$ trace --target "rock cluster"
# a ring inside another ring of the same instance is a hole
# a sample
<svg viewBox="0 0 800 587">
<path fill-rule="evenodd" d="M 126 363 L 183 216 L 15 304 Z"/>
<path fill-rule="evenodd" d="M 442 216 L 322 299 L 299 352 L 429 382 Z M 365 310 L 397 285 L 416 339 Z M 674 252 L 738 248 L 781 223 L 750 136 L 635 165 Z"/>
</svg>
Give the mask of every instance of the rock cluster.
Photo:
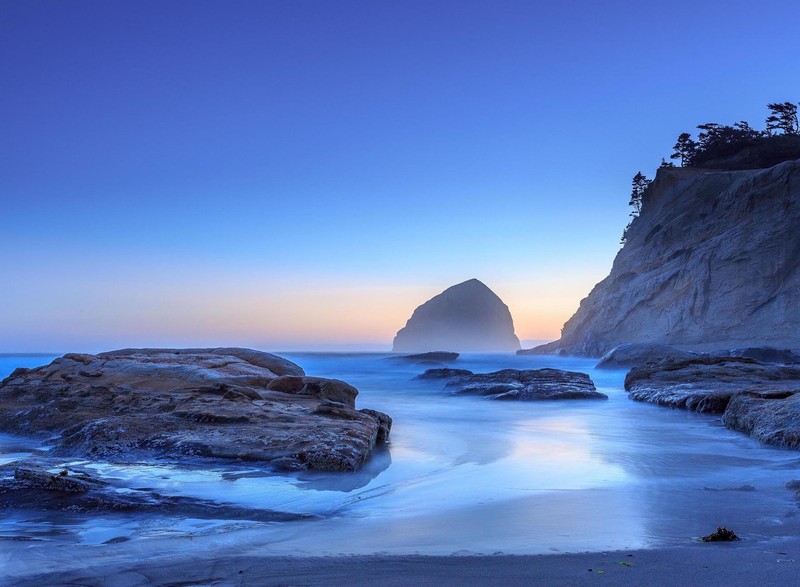
<svg viewBox="0 0 800 587">
<path fill-rule="evenodd" d="M 446 380 L 445 389 L 451 393 L 462 395 L 478 395 L 494 400 L 515 400 L 530 401 L 576 399 L 608 399 L 606 395 L 596 391 L 595 386 L 587 374 L 546 368 L 525 370 L 506 369 L 484 374 L 477 374 L 461 369 L 429 369 L 417 378 L 425 380 Z"/>
<path fill-rule="evenodd" d="M 354 409 L 357 390 L 344 382 L 307 376 L 299 366 L 274 355 L 247 349 L 219 348 L 211 349 L 130 349 L 98 354 L 68 354 L 41 368 L 16 370 L 0 384 L 0 430 L 21 434 L 54 435 L 52 455 L 125 460 L 139 456 L 204 457 L 269 463 L 277 468 L 299 470 L 355 471 L 366 461 L 375 445 L 387 441 L 392 419 L 378 411 Z"/>
<path fill-rule="evenodd" d="M 723 414 L 723 422 L 727 427 L 744 432 L 764 443 L 800 449 L 800 366 L 765 364 L 749 358 L 724 356 L 720 357 L 703 356 L 681 361 L 669 361 L 644 365 L 631 370 L 625 378 L 625 388 L 633 399 L 672 407 L 704 412 Z"/>
</svg>

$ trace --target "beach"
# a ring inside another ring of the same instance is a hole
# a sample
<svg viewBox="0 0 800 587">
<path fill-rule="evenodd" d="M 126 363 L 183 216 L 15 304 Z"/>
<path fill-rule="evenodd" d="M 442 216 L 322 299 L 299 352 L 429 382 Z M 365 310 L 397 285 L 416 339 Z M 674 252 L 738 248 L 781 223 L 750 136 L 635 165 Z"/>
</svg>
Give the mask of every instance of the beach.
<svg viewBox="0 0 800 587">
<path fill-rule="evenodd" d="M 199 551 L 176 560 L 167 553 L 121 566 L 118 562 L 87 568 L 67 568 L 49 573 L 7 578 L 9 586 L 50 585 L 116 586 L 163 585 L 331 585 L 348 586 L 387 585 L 541 585 L 558 586 L 584 585 L 644 586 L 649 585 L 765 585 L 792 584 L 796 581 L 800 549 L 800 538 L 763 543 L 695 543 L 677 547 L 656 549 L 528 556 L 355 556 L 333 557 L 276 557 L 226 554 L 218 558 L 213 552 Z"/>
</svg>

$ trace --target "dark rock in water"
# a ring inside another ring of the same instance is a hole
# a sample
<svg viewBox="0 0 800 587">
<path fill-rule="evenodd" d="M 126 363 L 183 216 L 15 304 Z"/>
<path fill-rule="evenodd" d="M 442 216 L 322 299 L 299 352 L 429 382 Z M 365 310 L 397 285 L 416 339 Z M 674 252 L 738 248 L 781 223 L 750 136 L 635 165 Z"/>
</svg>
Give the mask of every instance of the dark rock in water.
<svg viewBox="0 0 800 587">
<path fill-rule="evenodd" d="M 606 395 L 598 392 L 588 375 L 582 373 L 550 369 L 523 370 L 507 369 L 485 374 L 474 374 L 468 371 L 436 369 L 428 371 L 418 378 L 431 379 L 449 379 L 444 388 L 454 394 L 479 395 L 494 400 L 513 400 L 532 401 L 566 399 L 608 399 Z"/>
<path fill-rule="evenodd" d="M 800 381 L 800 368 L 761 364 L 753 359 L 728 357 L 697 357 L 689 360 L 661 363 L 654 363 L 633 368 L 626 376 L 625 389 L 629 392 L 631 399 L 702 412 L 723 413 L 732 397 L 738 393 L 754 391 L 769 392 L 783 392 L 795 388 Z"/>
<path fill-rule="evenodd" d="M 95 473 L 84 470 L 69 470 L 66 475 L 49 471 L 51 463 L 30 462 L 26 460 L 9 464 L 0 468 L 0 510 L 12 509 L 93 514 L 101 513 L 132 512 L 209 519 L 243 520 L 269 522 L 314 519 L 314 516 L 263 509 L 254 509 L 209 500 L 163 495 L 148 489 L 119 488 L 109 481 L 97 477 Z"/>
<path fill-rule="evenodd" d="M 130 349 L 95 355 L 68 354 L 48 365 L 10 376 L 0 384 L 0 430 L 21 434 L 58 435 L 51 454 L 126 461 L 134 450 L 138 456 L 203 457 L 262 462 L 292 462 L 295 469 L 350 471 L 358 469 L 369 456 L 375 444 L 387 440 L 391 419 L 377 412 L 354 410 L 357 389 L 343 382 L 306 376 L 300 367 L 278 356 L 247 349 Z"/>
<path fill-rule="evenodd" d="M 417 362 L 449 362 L 457 360 L 460 354 L 455 352 L 435 351 L 431 352 L 422 353 L 393 357 L 389 357 L 394 360 L 403 360 Z"/>
<path fill-rule="evenodd" d="M 733 396 L 723 416 L 723 423 L 729 428 L 741 431 L 764 443 L 795 449 L 800 448 L 800 394 L 796 394 L 800 389 L 800 381 L 794 381 L 790 388 L 784 391 L 775 391 L 761 390 L 749 393 L 745 392 Z"/>
<path fill-rule="evenodd" d="M 788 364 L 795 364 L 800 363 L 800 355 L 789 349 L 781 349 L 770 347 L 749 347 L 732 350 L 729 354 L 733 357 L 743 357 L 755 359 L 763 363 Z"/>
<path fill-rule="evenodd" d="M 747 433 L 754 439 L 770 444 L 792 448 L 800 448 L 800 394 L 800 367 L 766 364 L 744 357 L 700 357 L 690 360 L 671 363 L 659 363 L 633 368 L 626 377 L 625 386 L 632 399 L 703 412 L 723 413 L 723 423 L 729 428 Z"/>
<path fill-rule="evenodd" d="M 441 368 L 427 369 L 424 373 L 416 377 L 416 379 L 426 380 L 447 379 L 451 379 L 456 377 L 469 376 L 474 375 L 471 371 L 463 369 Z"/>
<path fill-rule="evenodd" d="M 631 343 L 617 346 L 604 355 L 595 368 L 600 369 L 620 369 L 633 367 L 653 362 L 666 361 L 686 360 L 697 356 L 697 354 L 666 345 L 641 343 Z"/>
<path fill-rule="evenodd" d="M 393 352 L 421 352 L 444 348 L 454 349 L 463 352 L 510 352 L 520 348 L 509 309 L 495 293 L 476 278 L 451 287 L 417 308 L 403 329 L 399 330 L 394 340 Z"/>
<path fill-rule="evenodd" d="M 22 486 L 37 489 L 42 489 L 65 493 L 82 493 L 98 487 L 101 484 L 85 474 L 79 475 L 72 475 L 65 469 L 57 473 L 53 473 L 44 469 L 24 467 L 18 467 L 14 469 L 14 478 Z"/>
</svg>

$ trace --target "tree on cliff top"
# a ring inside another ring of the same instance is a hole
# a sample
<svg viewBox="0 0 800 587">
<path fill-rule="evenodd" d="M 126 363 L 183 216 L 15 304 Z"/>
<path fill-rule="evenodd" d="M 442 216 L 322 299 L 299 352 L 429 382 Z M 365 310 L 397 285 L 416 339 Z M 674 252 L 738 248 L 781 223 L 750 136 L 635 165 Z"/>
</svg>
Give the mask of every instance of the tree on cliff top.
<svg viewBox="0 0 800 587">
<path fill-rule="evenodd" d="M 635 209 L 629 214 L 633 217 L 638 217 L 641 211 L 643 195 L 651 182 L 640 170 L 633 178 L 632 183 L 632 190 L 629 205 Z"/>
<path fill-rule="evenodd" d="M 698 145 L 691 137 L 690 133 L 685 132 L 680 134 L 674 147 L 673 146 L 674 152 L 670 157 L 672 159 L 680 159 L 681 166 L 685 167 L 692 165 L 692 160 L 697 151 Z"/>
<path fill-rule="evenodd" d="M 785 134 L 796 134 L 800 133 L 800 126 L 798 123 L 798 106 L 790 102 L 785 102 L 781 103 L 772 103 L 767 105 L 771 113 L 766 120 L 766 129 L 769 134 L 776 130 L 782 131 Z"/>
<path fill-rule="evenodd" d="M 633 207 L 633 209 L 630 214 L 633 218 L 638 217 L 641 212 L 643 196 L 651 182 L 640 170 L 633 178 L 632 183 L 632 190 L 629 205 Z M 627 240 L 627 233 L 632 223 L 632 219 L 625 228 L 620 242 L 624 245 Z"/>
</svg>

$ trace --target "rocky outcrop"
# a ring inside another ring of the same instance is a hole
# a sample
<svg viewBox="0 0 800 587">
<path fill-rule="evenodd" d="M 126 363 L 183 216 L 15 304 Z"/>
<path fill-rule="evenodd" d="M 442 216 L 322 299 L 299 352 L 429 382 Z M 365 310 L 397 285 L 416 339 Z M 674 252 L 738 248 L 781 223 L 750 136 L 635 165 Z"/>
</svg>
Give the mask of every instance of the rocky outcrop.
<svg viewBox="0 0 800 587">
<path fill-rule="evenodd" d="M 118 479 L 101 479 L 95 470 L 72 466 L 67 469 L 51 460 L 27 459 L 0 466 L 0 510 L 15 509 L 29 511 L 60 511 L 72 514 L 100 514 L 136 512 L 145 514 L 172 515 L 186 518 L 240 520 L 265 522 L 292 521 L 317 518 L 316 516 L 264 509 L 249 508 L 227 503 L 188 497 L 165 495 L 149 488 L 131 487 L 120 487 Z"/>
<path fill-rule="evenodd" d="M 269 463 L 279 468 L 348 471 L 357 470 L 367 459 L 375 445 L 386 440 L 391 423 L 390 417 L 371 410 L 355 410 L 356 389 L 344 382 L 305 376 L 301 367 L 274 355 L 246 349 L 219 348 L 215 349 L 129 349 L 96 355 L 68 354 L 46 366 L 33 369 L 18 369 L 0 384 L 0 430 L 22 434 L 56 435 L 51 454 L 125 461 L 135 455 L 217 458 Z"/>
<path fill-rule="evenodd" d="M 598 283 L 564 327 L 561 339 L 540 348 L 539 352 L 554 352 L 560 348 L 572 354 L 600 356 L 622 343 L 652 343 L 674 345 L 691 351 L 754 346 L 800 349 L 800 230 L 800 161 L 788 161 L 767 169 L 724 171 L 695 168 L 661 168 L 644 196 L 641 215 L 633 220 L 624 246 L 618 253 L 609 276 Z"/>
<path fill-rule="evenodd" d="M 753 359 L 738 357 L 710 357 L 706 356 L 683 361 L 655 363 L 633 368 L 625 378 L 625 387 L 632 399 L 666 406 L 703 412 L 723 414 L 723 421 L 729 428 L 741 431 L 762 442 L 794 448 L 800 447 L 800 367 L 760 363 Z"/>
<path fill-rule="evenodd" d="M 652 362 L 686 360 L 698 355 L 688 351 L 684 351 L 667 345 L 634 343 L 632 344 L 623 344 L 613 348 L 601 358 L 595 368 L 600 369 L 623 369 L 646 364 Z"/>
<path fill-rule="evenodd" d="M 515 334 L 513 322 L 509 309 L 495 293 L 476 278 L 453 286 L 426 302 L 415 310 L 404 328 L 399 330 L 394 340 L 393 351 L 414 353 L 450 349 L 462 352 L 510 352 L 520 348 L 519 340 Z"/>
<path fill-rule="evenodd" d="M 417 379 L 430 380 L 448 380 L 444 388 L 452 394 L 467 395 L 478 395 L 494 400 L 516 400 L 531 401 L 577 399 L 609 399 L 606 395 L 598 392 L 587 374 L 547 368 L 545 369 L 525 370 L 507 369 L 484 374 L 475 374 L 466 370 L 444 369 L 431 369 L 420 375 Z"/>
<path fill-rule="evenodd" d="M 764 443 L 796 449 L 800 448 L 800 393 L 800 381 L 797 381 L 785 391 L 740 393 L 732 397 L 723 415 L 723 422 L 727 427 L 744 432 L 753 438 Z"/>
<path fill-rule="evenodd" d="M 429 352 L 391 357 L 390 358 L 394 360 L 422 363 L 428 363 L 432 362 L 436 363 L 445 362 L 451 362 L 457 360 L 460 353 L 441 351 L 434 351 Z"/>
</svg>

